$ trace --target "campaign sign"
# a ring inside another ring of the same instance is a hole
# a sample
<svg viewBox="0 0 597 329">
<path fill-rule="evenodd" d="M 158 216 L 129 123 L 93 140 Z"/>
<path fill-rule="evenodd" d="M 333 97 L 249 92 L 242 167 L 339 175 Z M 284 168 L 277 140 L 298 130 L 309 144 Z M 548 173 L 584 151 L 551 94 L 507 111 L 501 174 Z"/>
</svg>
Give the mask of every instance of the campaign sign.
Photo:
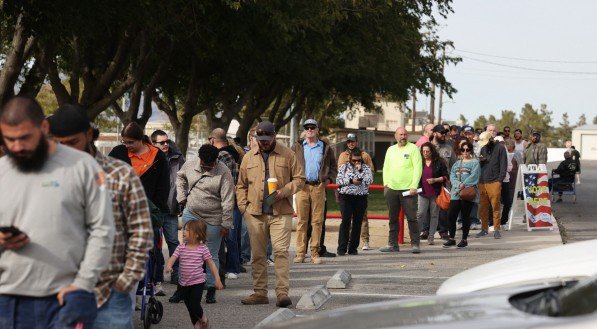
<svg viewBox="0 0 597 329">
<path fill-rule="evenodd" d="M 548 175 L 546 171 L 539 171 L 535 172 L 524 172 L 523 175 L 525 210 L 529 230 L 530 229 L 547 228 L 552 229 L 554 225 L 552 219 L 552 210 L 550 200 L 550 194 L 548 184 Z"/>
</svg>

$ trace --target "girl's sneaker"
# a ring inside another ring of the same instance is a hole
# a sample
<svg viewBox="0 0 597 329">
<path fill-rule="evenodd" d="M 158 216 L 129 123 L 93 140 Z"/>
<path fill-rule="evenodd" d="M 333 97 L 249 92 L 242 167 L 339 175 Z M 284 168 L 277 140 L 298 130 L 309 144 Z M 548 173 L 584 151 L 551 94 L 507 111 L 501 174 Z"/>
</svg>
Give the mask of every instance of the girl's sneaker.
<svg viewBox="0 0 597 329">
<path fill-rule="evenodd" d="M 464 248 L 468 246 L 467 240 L 462 240 L 458 243 L 457 248 L 460 249 Z"/>
<path fill-rule="evenodd" d="M 206 315 L 205 310 L 203 314 L 203 315 L 200 321 L 197 322 L 201 324 L 201 329 L 209 329 L 210 327 L 209 320 Z"/>
</svg>

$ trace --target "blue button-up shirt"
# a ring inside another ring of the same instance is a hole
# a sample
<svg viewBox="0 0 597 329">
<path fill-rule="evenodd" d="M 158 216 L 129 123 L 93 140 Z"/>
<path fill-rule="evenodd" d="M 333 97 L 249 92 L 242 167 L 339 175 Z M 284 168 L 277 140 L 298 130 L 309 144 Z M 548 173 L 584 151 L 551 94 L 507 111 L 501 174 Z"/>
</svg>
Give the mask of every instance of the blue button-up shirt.
<svg viewBox="0 0 597 329">
<path fill-rule="evenodd" d="M 305 163 L 305 173 L 307 182 L 314 182 L 319 180 L 319 174 L 323 157 L 324 145 L 322 141 L 318 140 L 315 146 L 310 146 L 306 139 L 303 142 L 304 155 Z"/>
</svg>

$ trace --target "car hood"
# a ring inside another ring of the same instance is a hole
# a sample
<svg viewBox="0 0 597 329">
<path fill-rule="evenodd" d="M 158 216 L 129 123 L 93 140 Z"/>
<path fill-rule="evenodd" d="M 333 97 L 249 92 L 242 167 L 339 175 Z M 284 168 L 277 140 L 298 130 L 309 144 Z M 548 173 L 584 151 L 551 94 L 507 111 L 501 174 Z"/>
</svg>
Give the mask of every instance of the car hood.
<svg viewBox="0 0 597 329">
<path fill-rule="evenodd" d="M 571 322 L 571 318 L 556 318 L 525 313 L 513 307 L 508 301 L 511 296 L 528 291 L 528 289 L 503 289 L 490 292 L 481 292 L 463 295 L 436 296 L 351 306 L 318 314 L 310 318 L 300 318 L 270 326 L 268 328 L 317 329 L 344 328 L 410 328 L 414 329 L 461 328 L 482 328 L 486 329 L 503 328 L 539 328 L 559 324 L 564 325 Z M 597 324 L 597 318 L 589 315 L 593 324 Z M 581 318 L 587 317 L 576 317 L 575 321 Z"/>
<path fill-rule="evenodd" d="M 597 275 L 597 253 L 593 251 L 597 249 L 597 239 L 574 243 L 538 250 L 484 264 L 462 272 L 445 281 L 437 291 L 437 295 L 464 293 L 500 287 L 510 287 L 541 283 L 550 283 L 560 281 L 577 280 Z"/>
</svg>

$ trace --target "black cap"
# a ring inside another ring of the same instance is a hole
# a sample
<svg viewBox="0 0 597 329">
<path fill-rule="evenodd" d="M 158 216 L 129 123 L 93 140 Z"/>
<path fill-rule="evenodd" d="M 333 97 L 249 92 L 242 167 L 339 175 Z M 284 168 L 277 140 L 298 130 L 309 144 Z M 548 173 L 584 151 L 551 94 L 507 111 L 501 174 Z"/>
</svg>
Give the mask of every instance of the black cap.
<svg viewBox="0 0 597 329">
<path fill-rule="evenodd" d="M 50 125 L 50 131 L 52 135 L 59 137 L 69 136 L 83 132 L 87 132 L 91 125 L 84 109 L 76 105 L 66 104 L 59 107 L 55 113 L 47 118 Z"/>
<path fill-rule="evenodd" d="M 433 128 L 432 132 L 440 132 L 444 133 L 447 132 L 447 131 L 443 125 L 437 125 Z"/>
<path fill-rule="evenodd" d="M 474 131 L 473 127 L 466 125 L 468 126 L 465 126 L 464 125 L 463 130 L 466 134 L 466 132 L 470 132 L 474 133 Z"/>
<path fill-rule="evenodd" d="M 271 140 L 272 138 L 275 134 L 275 127 L 271 122 L 267 121 L 261 121 L 256 128 L 256 140 L 260 140 L 263 141 L 267 140 Z"/>
<path fill-rule="evenodd" d="M 350 134 L 347 134 L 347 141 L 357 141 L 357 137 L 356 134 L 352 133 L 348 133 Z"/>
</svg>

